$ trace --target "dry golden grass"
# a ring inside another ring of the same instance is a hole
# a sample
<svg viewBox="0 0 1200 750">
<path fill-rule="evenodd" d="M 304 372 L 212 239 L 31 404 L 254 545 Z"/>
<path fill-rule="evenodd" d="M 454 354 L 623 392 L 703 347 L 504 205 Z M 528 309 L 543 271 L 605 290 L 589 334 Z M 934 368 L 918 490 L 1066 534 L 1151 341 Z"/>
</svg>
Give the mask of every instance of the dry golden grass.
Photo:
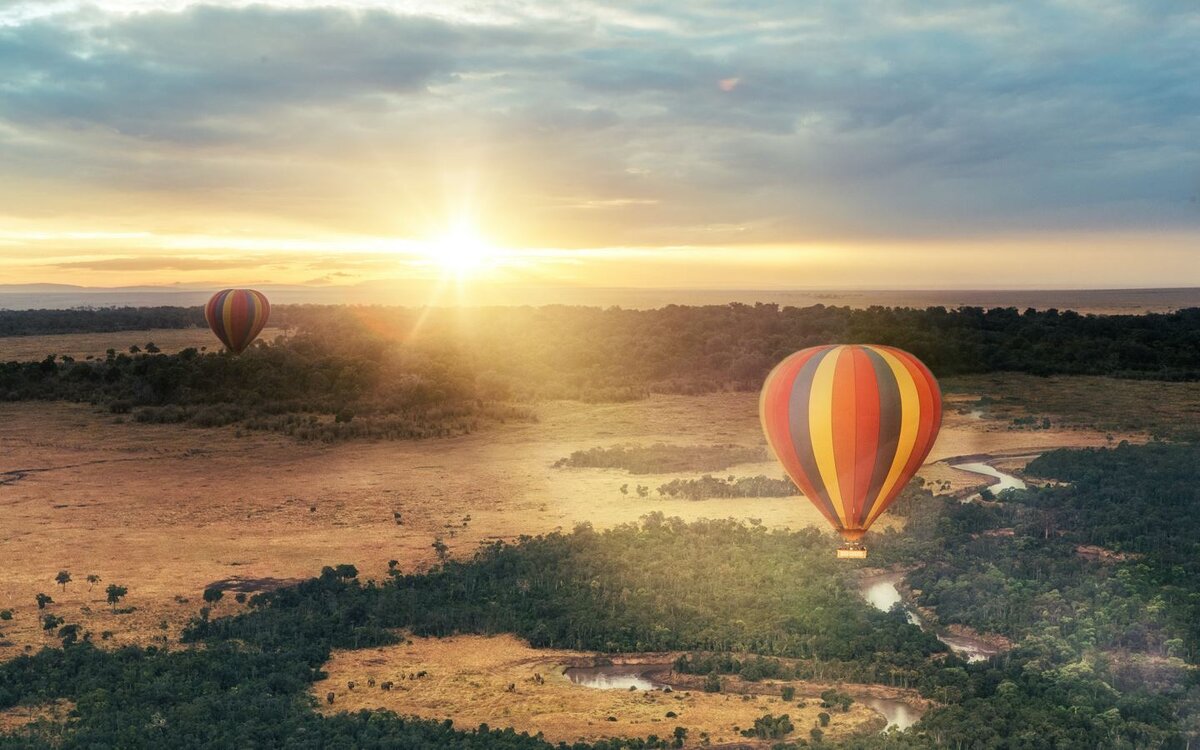
<svg viewBox="0 0 1200 750">
<path fill-rule="evenodd" d="M 44 591 L 56 600 L 46 611 L 83 625 L 102 646 L 175 638 L 201 605 L 201 591 L 211 583 L 238 577 L 246 590 L 315 575 L 324 564 L 355 563 L 363 577 L 382 577 L 390 558 L 409 571 L 433 564 L 432 539 L 442 536 L 455 555 L 469 555 L 483 541 L 565 529 L 585 521 L 601 528 L 632 521 L 653 510 L 691 520 L 704 517 L 759 518 L 766 526 L 795 528 L 824 521 L 802 498 L 664 500 L 620 494 L 621 484 L 655 486 L 685 474 L 632 476 L 618 470 L 552 469 L 553 462 L 575 450 L 618 443 L 762 444 L 755 393 L 657 397 L 642 402 L 592 405 L 564 401 L 539 405 L 540 424 L 507 424 L 478 434 L 424 442 L 362 442 L 331 446 L 300 443 L 272 433 L 235 437 L 234 428 L 203 429 L 174 425 L 113 424 L 112 416 L 80 404 L 0 403 L 0 557 L 6 564 L 0 583 L 0 609 L 13 609 L 14 619 L 0 624 L 0 660 L 57 641 L 41 629 L 33 596 Z M 765 713 L 790 713 L 802 737 L 815 719 L 816 708 L 798 709 L 763 695 L 751 699 L 695 693 L 689 696 L 602 691 L 571 685 L 554 667 L 585 654 L 533 650 L 513 638 L 457 638 L 392 648 L 336 654 L 317 693 L 336 692 L 334 710 L 384 706 L 405 714 L 453 718 L 458 726 L 511 726 L 559 739 L 670 734 L 676 725 L 690 728 L 692 741 L 706 730 L 715 742 L 742 740 L 732 730 Z M 932 461 L 969 454 L 1022 455 L 1061 445 L 1105 445 L 1107 435 L 1084 429 L 1021 431 L 958 411 L 972 396 L 953 397 Z M 836 715 L 830 735 L 869 730 L 879 718 L 861 705 L 848 715 Z M 983 483 L 978 477 L 935 462 L 921 469 L 927 480 L 947 476 L 957 489 Z M 104 601 L 104 586 L 113 582 L 128 585 L 130 614 L 115 615 Z M 780 476 L 778 464 L 768 461 L 733 467 L 723 474 Z M 407 688 L 388 693 L 364 687 L 369 677 L 392 680 Z M 76 579 L 64 591 L 53 583 L 56 572 L 65 569 Z M 212 614 L 229 615 L 239 608 L 228 594 Z M 425 670 L 431 678 L 400 682 L 396 674 Z M 535 671 L 548 678 L 541 686 L 529 681 Z M 89 592 L 88 573 L 104 579 Z M 344 687 L 351 679 L 363 686 L 351 693 Z"/>
<path fill-rule="evenodd" d="M 0 337 L 0 362 L 40 360 L 49 354 L 70 356 L 80 361 L 89 356 L 103 358 L 110 347 L 119 352 L 128 352 L 130 346 L 136 345 L 143 349 L 148 342 L 153 342 L 164 353 L 173 353 L 189 347 L 199 348 L 204 347 L 214 351 L 219 350 L 223 345 L 207 328 L 161 329 L 90 333 L 79 333 L 33 336 L 10 336 Z M 259 340 L 270 341 L 283 333 L 281 329 L 268 327 L 260 333 Z"/>
<path fill-rule="evenodd" d="M 17 706 L 6 709 L 0 710 L 0 734 L 9 734 L 16 733 L 23 728 L 40 720 L 45 720 L 57 723 L 64 723 L 75 706 L 71 701 L 59 700 L 53 702 L 29 706 Z"/>
<path fill-rule="evenodd" d="M 698 746 L 701 733 L 706 733 L 714 744 L 746 741 L 733 727 L 746 728 L 764 714 L 788 714 L 798 729 L 794 736 L 807 737 L 808 730 L 818 723 L 820 689 L 796 682 L 797 698 L 788 704 L 776 696 L 715 694 L 692 691 L 667 693 L 655 691 L 600 690 L 572 684 L 562 673 L 566 666 L 596 656 L 585 652 L 533 649 L 513 636 L 461 636 L 444 639 L 416 639 L 405 645 L 335 653 L 325 668 L 328 678 L 312 686 L 324 712 L 384 709 L 436 719 L 452 719 L 457 728 L 472 729 L 483 723 L 534 733 L 541 732 L 551 742 L 623 737 L 670 736 L 677 725 L 688 729 L 689 746 Z M 833 712 L 825 734 L 831 740 L 882 728 L 883 717 L 857 702 L 848 713 Z M 395 682 L 390 692 L 379 687 L 384 681 Z M 672 655 L 658 655 L 658 661 L 670 661 Z M 332 705 L 325 698 L 331 691 L 336 696 Z"/>
<path fill-rule="evenodd" d="M 1118 441 L 1126 433 L 1158 433 L 1165 437 L 1195 438 L 1200 422 L 1200 382 L 1167 382 L 1147 380 L 1118 380 L 1089 376 L 1065 376 L 1039 377 L 1017 373 L 1005 373 L 951 378 L 945 381 L 946 389 L 956 391 L 955 401 L 964 407 L 982 409 L 1002 429 L 1008 429 L 1014 418 L 1030 416 L 1050 418 L 1054 430 L 1084 428 L 1111 432 Z M 987 403 L 975 404 L 982 393 L 987 395 Z M 1039 432 L 1026 430 L 1030 435 Z"/>
<path fill-rule="evenodd" d="M 40 629 L 34 595 L 44 591 L 56 599 L 47 611 L 94 632 L 111 631 L 113 645 L 174 636 L 199 607 L 205 585 L 237 576 L 247 580 L 307 578 L 328 564 L 353 563 L 365 577 L 383 577 L 388 559 L 398 559 L 405 571 L 433 563 L 431 542 L 440 535 L 456 555 L 469 555 L 484 541 L 546 532 L 589 521 L 598 528 L 634 521 L 652 510 L 684 518 L 757 518 L 770 527 L 797 527 L 824 522 L 802 498 L 664 500 L 620 494 L 621 484 L 655 486 L 683 474 L 634 476 L 615 470 L 550 468 L 554 461 L 577 449 L 617 443 L 762 443 L 754 393 L 728 393 L 703 396 L 658 396 L 642 402 L 594 405 L 560 402 L 539 405 L 540 424 L 507 424 L 474 435 L 418 442 L 361 442 L 332 446 L 305 444 L 271 433 L 236 437 L 232 428 L 204 429 L 173 425 L 113 424 L 111 416 L 79 404 L 0 403 L 0 557 L 7 565 L 0 583 L 0 609 L 13 609 L 14 620 L 0 623 L 0 659 L 54 641 Z M 1026 453 L 1061 445 L 1104 445 L 1106 436 L 1086 430 L 1014 431 L 949 410 L 931 460 L 974 453 Z M 103 586 L 115 582 L 128 586 L 133 614 L 115 615 L 104 602 Z M 781 475 L 774 461 L 732 467 L 728 473 Z M 56 571 L 69 569 L 75 580 L 64 592 L 53 583 Z M 228 597 L 214 609 L 215 617 L 232 612 L 237 605 Z M 924 477 L 952 471 L 936 463 L 921 470 Z M 89 593 L 86 575 L 99 574 L 104 581 Z M 980 483 L 974 475 L 964 475 L 959 483 Z"/>
</svg>

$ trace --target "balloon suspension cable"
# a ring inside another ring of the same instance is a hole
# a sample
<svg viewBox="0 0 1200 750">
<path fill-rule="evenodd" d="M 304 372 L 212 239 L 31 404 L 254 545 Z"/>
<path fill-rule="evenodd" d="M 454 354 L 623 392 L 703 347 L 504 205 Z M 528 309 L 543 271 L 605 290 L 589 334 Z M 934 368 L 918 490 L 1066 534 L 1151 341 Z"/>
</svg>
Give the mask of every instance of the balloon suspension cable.
<svg viewBox="0 0 1200 750">
<path fill-rule="evenodd" d="M 857 541 L 846 543 L 837 549 L 836 556 L 839 559 L 867 559 L 867 548 Z"/>
</svg>

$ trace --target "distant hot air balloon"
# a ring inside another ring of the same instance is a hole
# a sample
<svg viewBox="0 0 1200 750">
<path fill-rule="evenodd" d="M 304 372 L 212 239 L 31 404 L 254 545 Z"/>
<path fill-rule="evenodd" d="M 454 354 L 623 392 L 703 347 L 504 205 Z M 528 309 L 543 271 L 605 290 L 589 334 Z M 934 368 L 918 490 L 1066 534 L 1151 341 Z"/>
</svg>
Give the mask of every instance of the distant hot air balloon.
<svg viewBox="0 0 1200 750">
<path fill-rule="evenodd" d="M 211 329 L 231 352 L 239 354 L 257 337 L 267 322 L 270 311 L 270 305 L 265 295 L 255 290 L 243 289 L 225 289 L 213 295 L 205 306 L 205 317 Z"/>
<path fill-rule="evenodd" d="M 865 532 L 887 508 L 915 473 L 933 446 L 940 427 L 942 406 L 940 389 L 930 370 L 913 355 L 893 347 L 869 345 L 831 345 L 804 349 L 785 358 L 766 378 L 760 398 L 760 416 L 767 441 L 789 476 L 849 544 L 838 550 L 838 557 L 866 558 L 866 551 L 860 541 Z"/>
</svg>

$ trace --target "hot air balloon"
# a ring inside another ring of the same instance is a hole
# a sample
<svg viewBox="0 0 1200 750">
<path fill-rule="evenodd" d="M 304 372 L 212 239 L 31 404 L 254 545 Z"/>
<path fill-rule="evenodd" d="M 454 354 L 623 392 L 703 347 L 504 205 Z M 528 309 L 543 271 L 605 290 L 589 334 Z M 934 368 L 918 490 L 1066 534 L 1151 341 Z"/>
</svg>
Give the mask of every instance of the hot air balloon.
<svg viewBox="0 0 1200 750">
<path fill-rule="evenodd" d="M 205 317 L 211 329 L 226 347 L 235 354 L 240 354 L 259 334 L 267 322 L 270 311 L 270 305 L 265 295 L 255 290 L 243 289 L 225 289 L 213 295 L 204 308 Z"/>
<path fill-rule="evenodd" d="M 942 405 L 940 389 L 930 370 L 913 355 L 893 347 L 870 345 L 831 345 L 804 349 L 785 358 L 766 378 L 760 398 L 760 418 L 768 443 L 792 480 L 848 543 L 838 550 L 838 557 L 866 558 L 860 539 L 914 475 L 933 446 L 940 427 Z"/>
</svg>

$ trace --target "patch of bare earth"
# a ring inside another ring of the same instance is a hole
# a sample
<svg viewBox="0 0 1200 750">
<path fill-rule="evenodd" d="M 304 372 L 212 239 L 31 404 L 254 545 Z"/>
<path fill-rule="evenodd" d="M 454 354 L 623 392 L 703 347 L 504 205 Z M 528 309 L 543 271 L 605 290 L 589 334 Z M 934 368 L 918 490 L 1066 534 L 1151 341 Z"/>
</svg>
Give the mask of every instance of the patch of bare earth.
<svg viewBox="0 0 1200 750">
<path fill-rule="evenodd" d="M 705 734 L 714 745 L 748 741 L 738 733 L 764 714 L 788 714 L 797 729 L 793 737 L 806 737 L 810 728 L 819 725 L 819 690 L 798 682 L 796 699 L 787 703 L 775 695 L 743 695 L 692 690 L 668 692 L 594 689 L 572 683 L 563 673 L 567 665 L 593 659 L 597 655 L 578 651 L 534 649 L 513 636 L 460 636 L 441 639 L 416 638 L 407 644 L 381 648 L 336 652 L 324 668 L 329 676 L 311 688 L 325 712 L 383 709 L 434 719 L 451 719 L 459 729 L 474 729 L 481 723 L 544 735 L 551 742 L 591 741 L 609 737 L 671 737 L 676 726 L 688 729 L 688 746 L 698 746 Z M 872 710 L 856 702 L 847 713 L 833 712 L 825 737 L 835 739 L 883 728 L 883 719 Z"/>
<path fill-rule="evenodd" d="M 31 705 L 11 707 L 0 711 L 0 735 L 7 734 L 18 734 L 22 731 L 40 722 L 48 722 L 58 726 L 65 723 L 74 707 L 72 702 L 64 700 L 53 701 L 53 702 Z"/>
</svg>

